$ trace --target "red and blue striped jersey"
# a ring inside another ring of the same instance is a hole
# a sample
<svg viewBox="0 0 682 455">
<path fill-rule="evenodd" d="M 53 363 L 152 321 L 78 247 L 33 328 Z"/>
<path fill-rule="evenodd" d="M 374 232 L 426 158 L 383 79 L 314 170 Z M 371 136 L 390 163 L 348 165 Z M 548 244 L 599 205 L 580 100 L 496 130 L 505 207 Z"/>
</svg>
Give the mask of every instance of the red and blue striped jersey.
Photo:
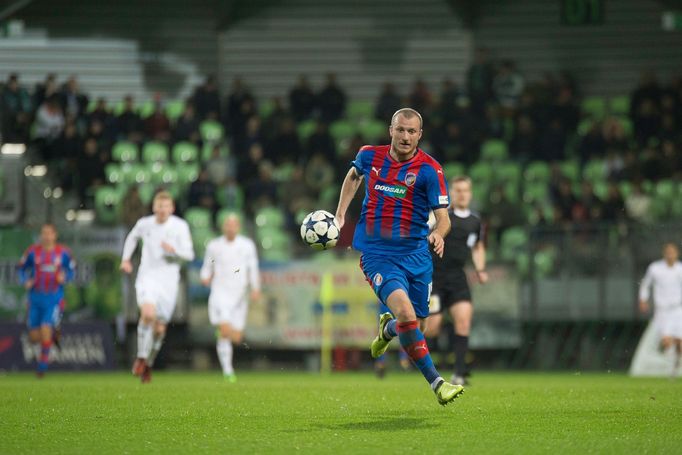
<svg viewBox="0 0 682 455">
<path fill-rule="evenodd" d="M 63 284 L 58 283 L 57 276 L 60 272 L 64 273 L 65 282 L 71 281 L 74 276 L 74 272 L 75 262 L 72 258 L 70 250 L 63 245 L 58 244 L 50 250 L 46 250 L 39 244 L 34 244 L 29 247 L 21 258 L 19 265 L 19 277 L 22 284 L 31 279 L 35 280 L 32 290 L 36 292 L 52 294 L 55 293 L 63 293 Z"/>
<path fill-rule="evenodd" d="M 419 148 L 410 160 L 398 162 L 389 155 L 390 145 L 383 146 L 365 146 L 361 148 L 352 164 L 360 175 L 364 176 L 366 188 L 361 215 L 354 234 L 353 247 L 362 252 L 396 255 L 427 250 L 429 228 L 427 223 L 430 210 L 440 208 L 447 208 L 449 204 L 448 189 L 441 165 L 432 157 Z"/>
</svg>

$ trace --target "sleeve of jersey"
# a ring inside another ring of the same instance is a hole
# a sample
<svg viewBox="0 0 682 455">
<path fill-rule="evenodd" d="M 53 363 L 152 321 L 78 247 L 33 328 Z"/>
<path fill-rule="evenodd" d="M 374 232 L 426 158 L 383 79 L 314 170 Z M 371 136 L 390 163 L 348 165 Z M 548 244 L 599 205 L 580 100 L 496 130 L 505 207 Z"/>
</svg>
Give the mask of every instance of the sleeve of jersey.
<svg viewBox="0 0 682 455">
<path fill-rule="evenodd" d="M 74 279 L 75 273 L 76 261 L 72 257 L 70 250 L 65 250 L 62 255 L 62 264 L 64 269 L 65 275 L 65 281 L 70 282 Z"/>
<path fill-rule="evenodd" d="M 180 234 L 179 243 L 176 247 L 176 256 L 185 261 L 192 261 L 195 257 L 189 225 L 183 222 Z"/>
<path fill-rule="evenodd" d="M 351 166 L 355 168 L 360 176 L 365 175 L 367 167 L 368 155 L 369 151 L 364 147 L 358 151 L 355 160 L 351 161 Z"/>
<path fill-rule="evenodd" d="M 205 280 L 210 279 L 214 272 L 214 260 L 215 262 L 214 244 L 210 241 L 206 249 L 202 266 L 200 270 L 200 279 Z"/>
<path fill-rule="evenodd" d="M 249 263 L 248 267 L 249 279 L 249 283 L 252 290 L 261 290 L 260 276 L 259 263 L 256 249 L 255 244 L 251 243 Z"/>
<path fill-rule="evenodd" d="M 18 266 L 18 272 L 19 280 L 22 285 L 25 284 L 28 279 L 32 278 L 33 270 L 34 258 L 34 254 L 32 250 L 28 249 L 24 254 L 21 259 Z"/>
<path fill-rule="evenodd" d="M 425 168 L 427 180 L 426 179 L 427 195 L 430 209 L 447 208 L 449 205 L 449 199 L 447 185 L 442 168 L 438 165 L 434 166 L 430 165 Z"/>
<path fill-rule="evenodd" d="M 645 301 L 649 301 L 651 296 L 651 287 L 653 280 L 653 267 L 651 264 L 647 269 L 646 273 L 644 277 L 641 282 L 639 290 L 639 299 Z"/>
<path fill-rule="evenodd" d="M 130 260 L 134 252 L 137 247 L 140 236 L 140 225 L 141 221 L 138 221 L 127 236 L 124 242 L 122 257 L 123 261 Z"/>
</svg>

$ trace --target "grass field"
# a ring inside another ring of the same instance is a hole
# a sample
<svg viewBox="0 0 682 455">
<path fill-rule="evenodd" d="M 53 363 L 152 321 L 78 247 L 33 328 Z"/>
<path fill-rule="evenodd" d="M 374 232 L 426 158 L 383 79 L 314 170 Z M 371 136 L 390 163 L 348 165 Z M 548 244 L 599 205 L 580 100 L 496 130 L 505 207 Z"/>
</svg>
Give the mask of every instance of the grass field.
<svg viewBox="0 0 682 455">
<path fill-rule="evenodd" d="M 28 374 L 8 374 L 0 376 L 0 453 L 142 453 L 151 452 L 182 453 L 194 452 L 215 453 L 421 453 L 680 453 L 682 449 L 682 383 L 663 379 L 633 379 L 617 374 L 556 374 L 478 373 L 464 396 L 448 407 L 440 407 L 425 382 L 416 374 L 391 374 L 382 382 L 367 374 L 338 374 L 328 377 L 299 373 L 242 373 L 237 384 L 224 383 L 216 373 L 156 373 L 153 383 L 143 386 L 126 374 L 52 374 L 40 381 Z"/>
</svg>

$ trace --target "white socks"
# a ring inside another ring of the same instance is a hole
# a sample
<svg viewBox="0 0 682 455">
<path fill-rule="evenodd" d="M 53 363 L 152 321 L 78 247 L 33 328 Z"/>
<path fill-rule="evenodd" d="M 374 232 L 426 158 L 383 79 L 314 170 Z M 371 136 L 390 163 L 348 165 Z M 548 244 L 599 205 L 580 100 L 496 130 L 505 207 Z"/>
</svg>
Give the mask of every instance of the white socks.
<svg viewBox="0 0 682 455">
<path fill-rule="evenodd" d="M 138 349 L 137 356 L 138 358 L 147 359 L 152 349 L 153 341 L 153 325 L 144 324 L 140 322 L 137 328 L 137 343 Z"/>
<path fill-rule="evenodd" d="M 230 375 L 234 373 L 232 364 L 233 352 L 233 347 L 231 342 L 229 339 L 219 338 L 216 345 L 218 357 L 223 371 L 223 375 Z"/>
<path fill-rule="evenodd" d="M 153 366 L 155 359 L 161 348 L 165 337 L 165 333 L 161 335 L 154 337 L 153 340 L 151 351 L 148 356 L 147 361 L 148 366 Z"/>
</svg>

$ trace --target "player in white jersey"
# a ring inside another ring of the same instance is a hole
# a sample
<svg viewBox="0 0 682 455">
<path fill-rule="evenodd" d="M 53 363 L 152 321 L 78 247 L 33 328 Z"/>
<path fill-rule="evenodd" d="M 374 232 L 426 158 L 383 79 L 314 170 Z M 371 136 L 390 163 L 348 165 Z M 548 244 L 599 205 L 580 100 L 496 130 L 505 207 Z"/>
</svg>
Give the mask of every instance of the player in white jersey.
<svg viewBox="0 0 682 455">
<path fill-rule="evenodd" d="M 242 343 L 249 299 L 257 301 L 260 297 L 260 279 L 257 252 L 253 241 L 245 236 L 240 235 L 240 221 L 237 215 L 231 214 L 225 220 L 222 227 L 223 236 L 209 241 L 200 275 L 203 284 L 211 288 L 208 304 L 209 319 L 211 324 L 218 327 L 219 335 L 216 348 L 224 376 L 230 382 L 235 382 L 236 378 L 232 364 L 233 344 Z"/>
<path fill-rule="evenodd" d="M 639 293 L 639 305 L 641 313 L 649 313 L 649 301 L 653 300 L 654 306 L 653 323 L 661 338 L 660 348 L 664 351 L 674 346 L 676 350 L 676 360 L 675 371 L 677 371 L 682 353 L 682 263 L 678 262 L 679 254 L 679 248 L 673 243 L 666 243 L 663 248 L 663 259 L 650 264 L 641 283 Z M 651 292 L 653 288 L 653 297 Z"/>
<path fill-rule="evenodd" d="M 162 190 L 153 198 L 153 215 L 140 218 L 125 240 L 120 270 L 129 275 L 133 270 L 131 258 L 139 242 L 143 242 L 141 260 L 135 285 L 138 306 L 140 310 L 140 317 L 137 331 L 138 351 L 136 360 L 133 366 L 133 374 L 140 377 L 143 382 L 149 382 L 151 378 L 151 368 L 163 342 L 167 325 L 171 318 L 175 308 L 179 284 L 181 262 L 194 260 L 194 254 L 189 226 L 183 219 L 173 215 L 175 207 L 171 194 Z"/>
</svg>

